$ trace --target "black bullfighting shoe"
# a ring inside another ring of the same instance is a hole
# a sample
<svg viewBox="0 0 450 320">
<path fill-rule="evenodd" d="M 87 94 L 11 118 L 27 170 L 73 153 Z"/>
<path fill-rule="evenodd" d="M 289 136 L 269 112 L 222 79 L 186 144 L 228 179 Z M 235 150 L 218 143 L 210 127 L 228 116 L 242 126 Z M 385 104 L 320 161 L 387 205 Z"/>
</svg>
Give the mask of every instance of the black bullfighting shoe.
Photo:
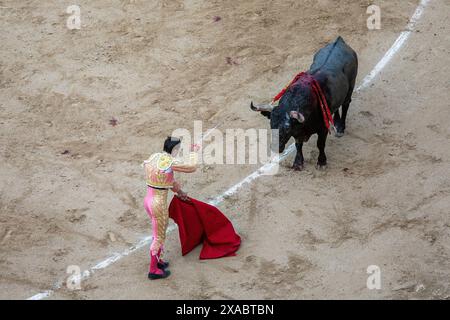
<svg viewBox="0 0 450 320">
<path fill-rule="evenodd" d="M 163 279 L 168 277 L 171 273 L 169 270 L 161 270 L 164 272 L 160 273 L 148 273 L 148 277 L 150 280 Z"/>
<path fill-rule="evenodd" d="M 169 267 L 169 262 L 166 262 L 161 260 L 161 261 L 157 263 L 157 267 L 160 269 L 165 269 Z"/>
</svg>

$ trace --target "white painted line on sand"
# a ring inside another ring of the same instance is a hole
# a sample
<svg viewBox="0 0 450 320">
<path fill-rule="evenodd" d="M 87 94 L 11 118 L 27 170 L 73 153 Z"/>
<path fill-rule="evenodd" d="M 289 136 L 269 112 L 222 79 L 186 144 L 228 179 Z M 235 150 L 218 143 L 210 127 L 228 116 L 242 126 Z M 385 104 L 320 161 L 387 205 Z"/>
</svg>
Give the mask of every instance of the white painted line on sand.
<svg viewBox="0 0 450 320">
<path fill-rule="evenodd" d="M 391 47 L 373 69 L 362 81 L 360 85 L 356 89 L 356 91 L 366 88 L 389 62 L 405 43 L 413 31 L 418 21 L 421 17 L 423 13 L 425 8 L 431 0 L 421 0 L 420 4 L 416 9 L 407 26 L 405 31 L 402 32 Z"/>
</svg>

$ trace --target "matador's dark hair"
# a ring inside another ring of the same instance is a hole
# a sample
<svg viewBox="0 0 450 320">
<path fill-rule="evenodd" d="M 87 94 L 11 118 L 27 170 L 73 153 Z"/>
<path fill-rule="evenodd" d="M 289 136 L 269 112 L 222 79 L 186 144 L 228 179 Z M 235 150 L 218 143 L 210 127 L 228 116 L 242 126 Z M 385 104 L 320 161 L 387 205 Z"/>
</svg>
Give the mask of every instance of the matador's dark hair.
<svg viewBox="0 0 450 320">
<path fill-rule="evenodd" d="M 168 136 L 165 141 L 164 144 L 163 150 L 168 153 L 171 153 L 174 147 L 178 145 L 181 141 L 179 138 Z"/>
</svg>

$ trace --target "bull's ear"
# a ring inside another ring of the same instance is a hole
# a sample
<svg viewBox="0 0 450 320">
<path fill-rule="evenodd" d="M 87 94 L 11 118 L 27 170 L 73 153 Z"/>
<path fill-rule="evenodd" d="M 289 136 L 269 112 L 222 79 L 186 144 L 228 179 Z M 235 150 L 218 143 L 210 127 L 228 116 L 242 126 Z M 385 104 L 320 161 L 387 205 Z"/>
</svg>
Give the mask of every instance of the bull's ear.
<svg viewBox="0 0 450 320">
<path fill-rule="evenodd" d="M 291 117 L 289 118 L 295 119 L 300 123 L 301 123 L 305 122 L 305 118 L 303 114 L 301 112 L 297 111 L 290 111 L 289 116 Z"/>
<path fill-rule="evenodd" d="M 269 119 L 271 118 L 271 112 L 265 111 L 261 111 L 261 114 Z"/>
</svg>

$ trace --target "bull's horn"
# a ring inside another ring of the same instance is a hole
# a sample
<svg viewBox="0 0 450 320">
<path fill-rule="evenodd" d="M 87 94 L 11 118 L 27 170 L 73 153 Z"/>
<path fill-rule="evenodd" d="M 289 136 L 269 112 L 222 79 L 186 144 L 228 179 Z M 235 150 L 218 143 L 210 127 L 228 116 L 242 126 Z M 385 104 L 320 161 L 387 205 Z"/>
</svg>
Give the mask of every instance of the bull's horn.
<svg viewBox="0 0 450 320">
<path fill-rule="evenodd" d="M 272 112 L 274 106 L 270 104 L 267 104 L 257 105 L 255 106 L 252 101 L 250 107 L 253 111 L 261 111 Z"/>
</svg>

